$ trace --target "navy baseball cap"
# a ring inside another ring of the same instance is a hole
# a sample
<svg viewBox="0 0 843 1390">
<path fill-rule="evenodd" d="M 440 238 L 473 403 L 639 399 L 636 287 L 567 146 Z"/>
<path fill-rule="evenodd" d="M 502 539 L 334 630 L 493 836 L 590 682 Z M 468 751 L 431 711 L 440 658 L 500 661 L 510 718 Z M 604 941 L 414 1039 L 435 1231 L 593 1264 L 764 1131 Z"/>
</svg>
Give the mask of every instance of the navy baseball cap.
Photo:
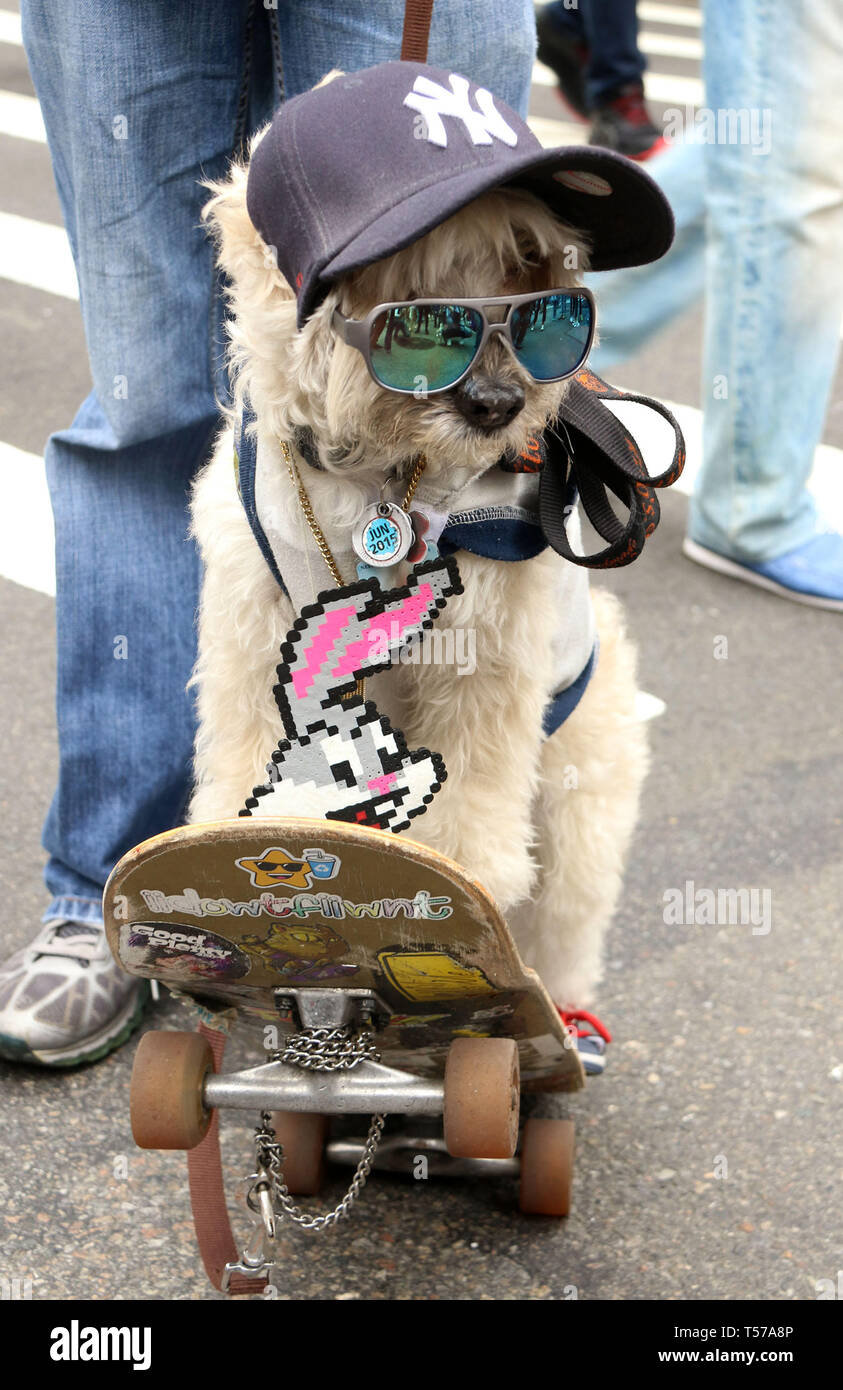
<svg viewBox="0 0 843 1390">
<path fill-rule="evenodd" d="M 544 149 L 524 121 L 502 101 L 458 74 L 414 62 L 395 61 L 342 76 L 282 104 L 255 152 L 248 175 L 247 208 L 258 233 L 276 251 L 278 266 L 297 295 L 299 327 L 312 314 L 338 276 L 380 260 L 412 243 L 483 193 L 506 185 L 528 189 L 561 218 L 589 237 L 593 270 L 639 265 L 657 259 L 671 246 L 674 225 L 670 207 L 657 184 L 640 167 L 614 152 L 583 145 Z"/>
</svg>

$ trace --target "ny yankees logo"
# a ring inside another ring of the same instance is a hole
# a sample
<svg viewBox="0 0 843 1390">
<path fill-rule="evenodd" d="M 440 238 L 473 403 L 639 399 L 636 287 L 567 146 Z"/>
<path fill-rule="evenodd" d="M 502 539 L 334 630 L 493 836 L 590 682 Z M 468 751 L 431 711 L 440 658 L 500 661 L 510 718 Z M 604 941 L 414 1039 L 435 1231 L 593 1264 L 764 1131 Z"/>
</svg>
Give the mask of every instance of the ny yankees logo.
<svg viewBox="0 0 843 1390">
<path fill-rule="evenodd" d="M 447 147 L 447 132 L 442 119 L 444 115 L 455 117 L 463 122 L 474 145 L 491 144 L 493 136 L 509 146 L 517 145 L 518 137 L 495 106 L 491 93 L 483 88 L 476 88 L 475 97 L 479 110 L 474 110 L 470 104 L 468 79 L 452 73 L 449 80 L 451 90 L 424 76 L 417 76 L 412 90 L 404 100 L 404 105 L 421 113 L 424 117 L 426 140 L 441 147 Z"/>
</svg>

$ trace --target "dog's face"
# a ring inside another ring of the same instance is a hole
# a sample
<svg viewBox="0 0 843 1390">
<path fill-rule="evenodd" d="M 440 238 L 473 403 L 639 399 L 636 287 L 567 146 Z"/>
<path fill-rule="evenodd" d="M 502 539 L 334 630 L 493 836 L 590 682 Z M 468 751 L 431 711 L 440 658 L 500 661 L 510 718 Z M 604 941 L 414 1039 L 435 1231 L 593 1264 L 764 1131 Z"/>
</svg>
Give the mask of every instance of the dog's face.
<svg viewBox="0 0 843 1390">
<path fill-rule="evenodd" d="M 419 397 L 391 392 L 372 380 L 362 354 L 339 339 L 331 323 L 335 308 L 358 320 L 380 303 L 429 298 L 460 300 L 576 287 L 586 266 L 586 249 L 578 233 L 558 222 L 542 202 L 521 189 L 487 193 L 402 251 L 341 279 L 301 330 L 296 329 L 294 296 L 249 220 L 245 205 L 245 170 L 236 169 L 229 184 L 219 185 L 206 214 L 217 234 L 221 261 L 230 278 L 232 361 L 240 389 L 247 390 L 259 418 L 282 437 L 299 425 L 313 430 L 323 465 L 335 472 L 376 473 L 424 452 L 430 477 L 458 468 L 476 476 L 494 463 L 505 450 L 517 451 L 555 415 L 568 383 L 539 384 L 530 377 L 500 334 L 493 334 L 462 382 L 445 392 Z"/>
</svg>

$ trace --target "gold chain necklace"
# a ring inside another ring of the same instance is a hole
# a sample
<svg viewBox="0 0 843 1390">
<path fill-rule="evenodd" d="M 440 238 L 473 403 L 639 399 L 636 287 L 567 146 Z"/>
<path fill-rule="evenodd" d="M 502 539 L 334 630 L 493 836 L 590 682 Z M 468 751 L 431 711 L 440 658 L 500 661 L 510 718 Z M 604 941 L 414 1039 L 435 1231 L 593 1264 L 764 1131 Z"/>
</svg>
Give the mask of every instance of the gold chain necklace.
<svg viewBox="0 0 843 1390">
<path fill-rule="evenodd" d="M 289 446 L 285 440 L 278 440 L 287 465 L 290 477 L 297 494 L 300 506 L 323 558 L 338 587 L 342 587 L 344 583 L 341 573 L 321 528 L 315 516 L 312 505 Z M 401 505 L 401 510 L 407 513 L 427 463 L 425 455 L 420 455 L 415 465 L 409 481 L 406 493 Z"/>
<path fill-rule="evenodd" d="M 331 549 L 317 520 L 308 494 L 288 444 L 285 440 L 278 440 L 302 510 L 324 561 L 338 587 L 343 587 L 344 581 Z M 417 460 L 410 478 L 405 496 L 399 508 L 403 513 L 407 513 L 426 465 L 426 458 L 422 453 Z M 365 680 L 358 679 L 354 694 L 365 697 Z M 353 698 L 349 695 L 342 698 Z"/>
</svg>

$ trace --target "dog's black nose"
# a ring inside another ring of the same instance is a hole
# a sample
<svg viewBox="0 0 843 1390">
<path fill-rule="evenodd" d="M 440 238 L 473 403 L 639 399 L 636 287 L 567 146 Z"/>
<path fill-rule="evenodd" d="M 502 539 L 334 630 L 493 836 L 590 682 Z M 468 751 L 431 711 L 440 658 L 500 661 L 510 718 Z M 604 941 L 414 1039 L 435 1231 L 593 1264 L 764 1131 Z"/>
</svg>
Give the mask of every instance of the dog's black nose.
<svg viewBox="0 0 843 1390">
<path fill-rule="evenodd" d="M 455 404 L 467 421 L 476 428 L 491 432 L 506 427 L 523 409 L 525 402 L 524 388 L 516 382 L 496 381 L 487 377 L 474 375 L 466 377 L 454 390 Z"/>
</svg>

